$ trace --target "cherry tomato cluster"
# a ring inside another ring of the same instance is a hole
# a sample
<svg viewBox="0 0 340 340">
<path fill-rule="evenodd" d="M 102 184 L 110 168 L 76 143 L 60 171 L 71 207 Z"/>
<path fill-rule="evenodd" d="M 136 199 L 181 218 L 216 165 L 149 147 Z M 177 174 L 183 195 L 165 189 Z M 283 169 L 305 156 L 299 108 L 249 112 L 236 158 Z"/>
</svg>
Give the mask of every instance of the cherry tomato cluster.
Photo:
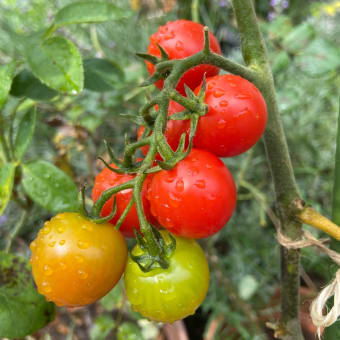
<svg viewBox="0 0 340 340">
<path fill-rule="evenodd" d="M 102 216 L 109 216 L 112 211 L 115 199 L 116 214 L 108 223 L 97 225 L 76 213 L 66 213 L 57 215 L 40 231 L 37 238 L 31 245 L 33 274 L 40 292 L 59 305 L 76 306 L 91 303 L 106 294 L 120 278 L 123 271 L 127 296 L 133 308 L 144 316 L 157 321 L 172 322 L 193 313 L 205 297 L 209 283 L 209 268 L 203 251 L 195 240 L 213 235 L 226 225 L 233 213 L 236 203 L 236 188 L 231 174 L 227 167 L 218 157 L 232 157 L 247 151 L 259 140 L 265 128 L 267 117 L 266 104 L 259 90 L 247 80 L 232 74 L 218 75 L 220 69 L 211 65 L 200 65 L 190 69 L 183 74 L 175 89 L 185 97 L 185 85 L 198 94 L 204 81 L 206 87 L 204 100 L 209 112 L 200 117 L 190 153 L 170 170 L 161 170 L 147 176 L 141 193 L 144 213 L 150 223 L 171 233 L 176 241 L 176 247 L 169 259 L 168 269 L 158 268 L 145 272 L 132 258 L 144 253 L 139 244 L 132 251 L 128 261 L 126 244 L 122 235 L 132 238 L 135 229 L 141 229 L 134 203 L 118 231 L 113 227 L 132 198 L 132 189 L 123 190 L 111 197 L 102 208 Z M 169 59 L 182 59 L 201 51 L 204 45 L 203 25 L 185 20 L 177 20 L 160 27 L 150 38 L 148 54 L 158 57 L 165 51 Z M 116 173 L 107 168 L 96 176 L 92 197 L 95 202 L 105 190 L 133 179 L 135 175 Z M 177 149 L 181 135 L 190 133 L 190 122 L 186 120 L 169 120 L 164 133 L 169 145 L 173 150 Z M 170 101 L 168 117 L 185 109 L 175 101 Z M 222 54 L 215 37 L 209 32 L 211 52 Z M 160 231 L 166 245 L 171 241 L 168 233 Z M 155 71 L 154 65 L 146 61 L 150 75 Z M 154 84 L 161 90 L 164 83 L 162 79 Z M 142 136 L 145 128 L 141 126 L 138 131 L 138 139 Z M 148 151 L 148 146 L 141 148 L 145 155 Z M 157 154 L 156 159 L 161 160 L 161 156 Z"/>
</svg>

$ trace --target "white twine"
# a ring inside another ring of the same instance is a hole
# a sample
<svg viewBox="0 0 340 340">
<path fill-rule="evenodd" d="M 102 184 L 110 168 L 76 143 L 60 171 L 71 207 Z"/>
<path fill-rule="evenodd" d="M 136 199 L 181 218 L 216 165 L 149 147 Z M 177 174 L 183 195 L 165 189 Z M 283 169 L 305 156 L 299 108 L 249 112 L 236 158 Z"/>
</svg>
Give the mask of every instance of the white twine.
<svg viewBox="0 0 340 340">
<path fill-rule="evenodd" d="M 317 297 L 312 301 L 310 309 L 310 315 L 313 323 L 317 328 L 317 333 L 320 340 L 321 336 L 321 328 L 328 327 L 335 323 L 340 315 L 340 268 L 336 274 L 335 279 L 330 284 L 323 288 Z M 277 238 L 279 243 L 283 246 L 289 249 L 298 249 L 313 245 L 317 247 L 326 254 L 340 267 L 340 254 L 326 247 L 323 243 L 329 240 L 327 239 L 317 239 L 310 233 L 306 231 L 303 232 L 303 237 L 301 240 L 295 241 L 288 238 L 281 233 L 280 228 L 277 231 Z M 334 306 L 324 314 L 324 311 L 327 306 L 327 300 L 333 296 L 334 296 Z"/>
</svg>

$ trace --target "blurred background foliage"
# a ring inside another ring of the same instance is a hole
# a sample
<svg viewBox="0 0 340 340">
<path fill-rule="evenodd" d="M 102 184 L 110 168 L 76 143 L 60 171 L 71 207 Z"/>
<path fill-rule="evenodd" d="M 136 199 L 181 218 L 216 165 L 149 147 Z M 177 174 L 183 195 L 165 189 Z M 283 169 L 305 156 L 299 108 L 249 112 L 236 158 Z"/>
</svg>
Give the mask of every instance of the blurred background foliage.
<svg viewBox="0 0 340 340">
<path fill-rule="evenodd" d="M 178 18 L 198 18 L 201 23 L 208 26 L 219 39 L 224 55 L 242 61 L 239 37 L 230 1 L 204 0 L 181 1 L 171 0 L 111 0 L 131 14 L 128 19 L 100 24 L 73 25 L 59 29 L 58 34 L 67 37 L 79 48 L 84 58 L 105 58 L 112 61 L 113 71 L 107 78 L 107 88 L 99 92 L 86 90 L 76 96 L 59 95 L 50 100 L 37 102 L 38 126 L 25 160 L 43 159 L 51 161 L 69 175 L 79 185 L 86 183 L 89 194 L 95 176 L 103 166 L 97 160 L 98 155 L 105 158 L 103 140 L 107 140 L 119 154 L 123 148 L 125 135 L 135 140 L 137 127 L 124 114 L 135 115 L 146 100 L 146 94 L 155 91 L 153 87 L 143 88 L 138 86 L 147 76 L 145 65 L 134 53 L 146 51 L 150 34 L 156 31 L 159 25 Z M 304 1 L 302 6 L 300 0 L 256 0 L 255 5 L 266 42 L 273 71 L 282 118 L 300 191 L 305 200 L 330 217 L 337 121 L 340 87 L 339 71 L 340 67 L 340 1 Z M 212 277 L 207 298 L 197 314 L 184 320 L 190 339 L 253 339 L 272 338 L 271 330 L 264 335 L 264 322 L 277 319 L 279 310 L 279 246 L 275 239 L 275 222 L 274 195 L 263 146 L 260 141 L 252 150 L 241 156 L 224 160 L 232 172 L 238 187 L 238 205 L 233 217 L 226 228 L 213 237 L 202 242 L 211 263 Z M 69 313 L 60 308 L 55 322 L 34 335 L 29 339 L 166 339 L 167 333 L 176 332 L 176 326 L 171 330 L 145 320 L 130 310 L 120 285 L 96 305 Z M 73 0 L 1 0 L 0 5 L 0 64 L 6 63 L 20 53 L 19 35 L 27 35 L 48 26 L 57 10 Z M 316 289 L 324 284 L 334 270 L 314 249 L 304 249 L 302 253 L 303 277 L 303 301 L 316 294 Z M 35 205 L 15 244 L 15 251 L 29 257 L 28 245 L 50 213 Z M 4 241 L 17 217 L 18 206 L 13 200 L 0 218 L 0 241 Z M 306 337 L 314 331 L 307 314 L 309 306 L 303 305 L 301 312 Z M 5 108 L 5 117 L 9 119 L 11 111 L 21 99 L 11 96 Z M 20 102 L 19 118 L 31 100 Z"/>
</svg>

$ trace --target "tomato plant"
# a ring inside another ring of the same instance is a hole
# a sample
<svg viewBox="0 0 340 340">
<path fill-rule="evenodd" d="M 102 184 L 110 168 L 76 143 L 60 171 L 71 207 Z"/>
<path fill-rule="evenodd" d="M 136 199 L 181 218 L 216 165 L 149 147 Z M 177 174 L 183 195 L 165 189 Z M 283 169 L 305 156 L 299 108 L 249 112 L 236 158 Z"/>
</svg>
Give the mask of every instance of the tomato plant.
<svg viewBox="0 0 340 340">
<path fill-rule="evenodd" d="M 144 316 L 150 319 L 161 322 L 173 322 L 183 318 L 194 313 L 205 297 L 209 286 L 209 269 L 207 261 L 201 248 L 196 241 L 179 237 L 175 237 L 176 241 L 176 248 L 169 260 L 170 264 L 167 269 L 157 268 L 147 272 L 143 272 L 138 265 L 129 257 L 124 276 L 124 280 L 126 289 L 127 296 L 134 310 L 141 313 Z M 143 252 L 138 245 L 132 251 L 132 255 L 139 255 Z M 169 241 L 169 237 L 165 231 L 160 232 L 165 239 L 165 243 Z"/>
<path fill-rule="evenodd" d="M 96 224 L 76 213 L 60 213 L 46 223 L 30 246 L 32 253 L 31 261 L 33 274 L 39 292 L 49 300 L 54 302 L 59 306 L 80 306 L 89 304 L 99 299 L 111 290 L 119 280 L 125 268 L 127 257 L 127 249 L 125 240 L 121 233 L 109 224 Z"/>
<path fill-rule="evenodd" d="M 174 152 L 176 150 L 179 144 L 180 138 L 183 133 L 187 133 L 189 126 L 189 120 L 168 120 L 166 127 L 166 129 L 164 133 L 168 143 Z M 170 101 L 169 106 L 168 112 L 168 116 L 171 116 L 172 114 L 180 112 L 186 109 L 175 101 Z M 145 126 L 140 126 L 137 132 L 138 140 L 142 135 L 145 129 Z M 144 155 L 146 155 L 149 149 L 148 145 L 141 148 Z M 161 157 L 158 153 L 156 159 L 161 159 Z M 155 109 L 158 110 L 158 104 Z"/>
<path fill-rule="evenodd" d="M 157 32 L 151 35 L 150 39 L 150 43 L 148 47 L 148 53 L 159 58 L 161 54 L 158 45 L 160 45 L 167 53 L 170 59 L 182 59 L 192 55 L 202 50 L 204 45 L 203 26 L 198 23 L 186 20 L 175 20 L 177 21 L 169 22 L 165 26 L 160 26 Z M 208 77 L 213 76 L 218 74 L 219 70 L 216 66 L 205 64 L 201 64 L 188 70 L 183 74 L 176 87 L 177 91 L 184 95 L 185 95 L 184 83 L 193 90 L 202 81 L 204 74 Z M 210 47 L 212 51 L 218 54 L 221 54 L 221 50 L 218 42 L 214 35 L 210 32 Z M 156 67 L 150 62 L 146 62 L 149 73 L 152 74 Z M 163 80 L 160 80 L 154 84 L 161 90 L 163 86 Z"/>
<path fill-rule="evenodd" d="M 208 113 L 200 118 L 194 139 L 194 146 L 198 148 L 207 150 L 221 157 L 229 157 L 238 155 L 246 151 L 254 145 L 260 138 L 265 129 L 267 118 L 267 113 L 266 104 L 259 90 L 249 81 L 239 76 L 227 74 L 205 79 L 207 88 L 205 96 L 205 102 L 209 108 Z M 196 94 L 200 91 L 201 85 L 194 90 Z"/>
<path fill-rule="evenodd" d="M 231 216 L 236 204 L 236 188 L 231 174 L 223 162 L 214 155 L 206 151 L 197 149 L 192 149 L 188 156 L 169 171 L 163 170 L 155 174 L 150 183 L 147 193 L 147 197 L 150 201 L 150 207 L 151 213 L 155 216 L 159 223 L 173 233 L 184 237 L 195 238 L 201 238 L 209 236 L 217 232 L 227 223 Z"/>
<path fill-rule="evenodd" d="M 136 175 L 122 174 L 116 173 L 105 167 L 96 177 L 92 193 L 92 198 L 95 202 L 99 198 L 102 192 L 117 185 L 124 183 L 134 178 Z M 108 222 L 114 225 L 122 214 L 129 203 L 132 196 L 132 189 L 127 189 L 117 193 L 116 195 L 111 197 L 104 205 L 101 212 L 102 216 L 105 217 L 109 215 L 112 211 L 114 201 L 114 197 L 116 197 L 117 210 L 115 216 Z M 140 226 L 135 205 L 134 203 L 119 229 L 126 237 L 134 237 L 134 229 L 139 229 Z M 143 195 L 143 202 L 144 210 L 149 220 L 153 220 L 149 212 L 149 203 L 144 194 Z M 111 167 L 115 167 L 115 165 L 111 163 Z"/>
</svg>

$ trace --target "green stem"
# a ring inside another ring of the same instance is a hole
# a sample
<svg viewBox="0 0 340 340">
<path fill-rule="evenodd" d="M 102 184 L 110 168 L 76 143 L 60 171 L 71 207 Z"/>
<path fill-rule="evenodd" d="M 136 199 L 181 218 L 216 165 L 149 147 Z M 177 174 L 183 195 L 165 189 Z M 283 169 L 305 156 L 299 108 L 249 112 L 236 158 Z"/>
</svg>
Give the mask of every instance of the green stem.
<svg viewBox="0 0 340 340">
<path fill-rule="evenodd" d="M 259 29 L 253 4 L 251 0 L 233 0 L 233 5 L 241 37 L 244 60 L 256 73 L 255 79 L 252 80 L 259 89 L 266 100 L 269 118 L 264 136 L 264 141 L 267 157 L 274 183 L 277 205 L 283 234 L 294 240 L 301 238 L 301 224 L 294 219 L 292 212 L 292 202 L 299 197 L 286 140 L 281 121 L 277 103 L 273 79 L 269 64 L 264 41 Z M 280 322 L 286 333 L 281 338 L 299 340 L 303 338 L 299 320 L 299 314 L 300 256 L 299 250 L 281 248 L 281 274 L 282 278 L 281 311 Z"/>
<path fill-rule="evenodd" d="M 98 200 L 96 201 L 91 210 L 91 215 L 98 216 L 99 216 L 102 209 L 105 203 L 115 194 L 120 191 L 133 188 L 135 183 L 135 179 L 131 180 L 116 186 L 108 189 L 103 192 Z"/>
<path fill-rule="evenodd" d="M 11 161 L 11 154 L 5 138 L 4 132 L 3 125 L 2 117 L 0 117 L 0 141 L 2 148 L 5 160 L 8 162 Z"/>
<path fill-rule="evenodd" d="M 191 5 L 191 13 L 192 21 L 197 22 L 199 22 L 199 0 L 192 0 Z"/>
</svg>

